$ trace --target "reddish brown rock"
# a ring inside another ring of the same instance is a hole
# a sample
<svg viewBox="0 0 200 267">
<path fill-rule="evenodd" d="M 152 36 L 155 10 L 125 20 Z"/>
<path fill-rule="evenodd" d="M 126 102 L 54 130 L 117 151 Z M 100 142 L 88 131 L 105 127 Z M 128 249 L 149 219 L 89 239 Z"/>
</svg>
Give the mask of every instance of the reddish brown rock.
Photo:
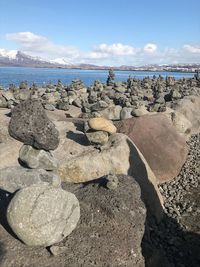
<svg viewBox="0 0 200 267">
<path fill-rule="evenodd" d="M 121 121 L 115 124 L 117 128 L 118 132 L 126 134 L 135 144 L 139 149 L 144 156 L 155 175 L 157 179 L 158 184 L 171 180 L 178 175 L 186 159 L 188 152 L 187 145 L 184 138 L 179 135 L 166 117 L 162 114 L 157 114 L 155 115 L 145 115 L 141 117 L 137 118 L 133 118 Z"/>
</svg>

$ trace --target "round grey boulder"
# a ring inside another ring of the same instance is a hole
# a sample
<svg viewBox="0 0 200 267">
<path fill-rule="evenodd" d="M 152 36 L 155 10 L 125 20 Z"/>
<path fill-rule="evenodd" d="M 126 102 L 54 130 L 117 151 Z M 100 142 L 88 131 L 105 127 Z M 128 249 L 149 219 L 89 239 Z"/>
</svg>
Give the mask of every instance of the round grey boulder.
<svg viewBox="0 0 200 267">
<path fill-rule="evenodd" d="M 8 207 L 7 212 L 7 219 L 10 226 L 19 239 L 29 246 L 42 246 L 46 247 L 61 241 L 75 229 L 80 217 L 80 210 L 79 203 L 75 195 L 60 188 L 47 185 L 43 185 L 35 185 L 22 189 L 15 194 Z"/>
</svg>

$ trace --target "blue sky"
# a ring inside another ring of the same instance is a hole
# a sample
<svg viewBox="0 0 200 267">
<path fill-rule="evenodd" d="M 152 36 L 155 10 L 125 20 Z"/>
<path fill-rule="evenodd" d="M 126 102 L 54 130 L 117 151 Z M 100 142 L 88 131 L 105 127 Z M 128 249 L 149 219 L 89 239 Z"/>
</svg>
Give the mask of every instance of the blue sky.
<svg viewBox="0 0 200 267">
<path fill-rule="evenodd" d="M 19 49 L 31 55 L 49 59 L 64 58 L 69 62 L 76 63 L 92 63 L 101 65 L 105 64 L 114 65 L 121 65 L 126 64 L 137 65 L 153 63 L 200 62 L 200 0 L 170 0 L 166 1 L 150 0 L 141 0 L 137 1 L 131 0 L 59 0 L 55 1 L 45 0 L 0 0 L 0 48 L 9 49 Z"/>
</svg>

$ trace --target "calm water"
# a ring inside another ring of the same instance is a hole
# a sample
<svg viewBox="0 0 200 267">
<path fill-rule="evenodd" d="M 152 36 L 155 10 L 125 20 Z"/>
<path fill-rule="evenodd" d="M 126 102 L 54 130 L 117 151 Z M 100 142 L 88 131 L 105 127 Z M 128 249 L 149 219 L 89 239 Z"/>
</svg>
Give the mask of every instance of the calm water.
<svg viewBox="0 0 200 267">
<path fill-rule="evenodd" d="M 105 83 L 108 75 L 108 71 L 102 70 L 88 70 L 66 69 L 60 69 L 38 68 L 34 68 L 12 67 L 0 67 L 0 85 L 7 87 L 11 83 L 19 85 L 20 81 L 27 80 L 30 85 L 34 82 L 39 85 L 50 83 L 56 84 L 59 78 L 64 84 L 69 84 L 72 80 L 76 79 L 80 79 L 87 85 L 91 85 L 95 80 L 99 80 Z M 135 77 L 141 79 L 147 76 L 151 77 L 154 75 L 158 76 L 159 74 L 163 76 L 173 76 L 178 79 L 179 78 L 185 77 L 187 78 L 192 77 L 195 75 L 192 73 L 164 72 L 159 72 L 137 71 L 115 71 L 116 79 L 122 81 L 126 81 L 129 76 Z"/>
</svg>

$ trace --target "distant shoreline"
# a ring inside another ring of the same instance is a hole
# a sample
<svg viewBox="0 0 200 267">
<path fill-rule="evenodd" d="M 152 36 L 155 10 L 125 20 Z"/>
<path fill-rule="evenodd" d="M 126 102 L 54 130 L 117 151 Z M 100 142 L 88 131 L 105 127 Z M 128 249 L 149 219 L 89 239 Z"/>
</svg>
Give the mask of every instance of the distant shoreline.
<svg viewBox="0 0 200 267">
<path fill-rule="evenodd" d="M 112 69 L 115 71 L 130 71 L 137 72 L 135 71 L 148 72 L 170 72 L 187 73 L 194 73 L 196 72 L 192 70 L 188 70 L 170 69 L 159 69 L 155 70 L 149 69 L 145 69 L 135 68 L 137 69 L 130 68 L 126 68 L 126 69 L 118 67 L 92 67 L 88 68 L 84 67 L 85 68 L 77 67 L 64 67 L 42 66 L 6 66 L 0 65 L 0 68 L 28 68 L 45 69 L 43 68 L 50 69 L 64 69 L 81 70 L 100 70 L 105 71 L 111 69 Z"/>
</svg>

